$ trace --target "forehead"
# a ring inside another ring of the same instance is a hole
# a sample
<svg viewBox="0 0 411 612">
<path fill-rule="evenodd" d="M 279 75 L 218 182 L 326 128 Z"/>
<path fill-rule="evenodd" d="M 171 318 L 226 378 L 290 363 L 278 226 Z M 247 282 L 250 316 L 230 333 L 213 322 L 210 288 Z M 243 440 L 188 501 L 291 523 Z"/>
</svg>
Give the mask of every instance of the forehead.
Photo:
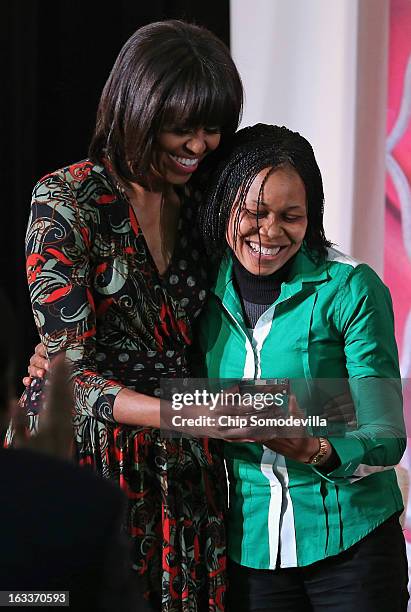
<svg viewBox="0 0 411 612">
<path fill-rule="evenodd" d="M 179 81 L 173 84 L 172 89 L 164 103 L 161 115 L 160 129 L 164 126 L 177 126 L 183 128 L 196 128 L 204 126 L 223 126 L 228 123 L 233 111 L 233 102 L 226 87 L 218 87 L 210 75 L 202 70 L 198 73 L 187 75 L 187 79 L 183 79 L 181 74 Z"/>
<path fill-rule="evenodd" d="M 306 199 L 306 193 L 304 184 L 298 173 L 291 166 L 285 166 L 276 168 L 266 168 L 260 171 L 255 177 L 250 186 L 245 199 L 247 204 L 259 201 L 267 205 L 276 204 L 298 204 L 305 205 Z"/>
</svg>

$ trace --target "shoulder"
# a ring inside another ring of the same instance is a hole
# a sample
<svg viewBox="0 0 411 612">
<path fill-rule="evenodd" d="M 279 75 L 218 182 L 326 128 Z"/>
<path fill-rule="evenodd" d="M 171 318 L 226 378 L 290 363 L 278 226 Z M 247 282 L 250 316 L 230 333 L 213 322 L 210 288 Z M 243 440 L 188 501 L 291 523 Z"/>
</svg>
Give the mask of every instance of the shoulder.
<svg viewBox="0 0 411 612">
<path fill-rule="evenodd" d="M 38 181 L 33 190 L 33 203 L 46 203 L 51 201 L 55 204 L 59 202 L 74 202 L 79 208 L 104 205 L 113 201 L 117 198 L 114 186 L 104 166 L 87 159 L 59 169 L 44 176 Z"/>
<path fill-rule="evenodd" d="M 328 247 L 326 255 L 326 260 L 330 265 L 332 264 L 344 266 L 348 269 L 353 269 L 362 263 L 355 259 L 332 247 Z"/>
<path fill-rule="evenodd" d="M 329 276 L 336 281 L 335 289 L 336 319 L 338 327 L 343 331 L 350 329 L 355 330 L 363 337 L 369 335 L 374 336 L 386 334 L 387 338 L 393 336 L 393 313 L 391 296 L 389 290 L 375 271 L 367 264 L 354 259 L 334 249 L 328 249 L 328 266 Z"/>
<path fill-rule="evenodd" d="M 383 291 L 389 291 L 379 276 L 369 265 L 354 258 L 334 248 L 327 248 L 326 261 L 330 276 L 338 278 L 341 284 L 341 288 L 348 287 L 366 290 L 374 287 Z"/>
</svg>

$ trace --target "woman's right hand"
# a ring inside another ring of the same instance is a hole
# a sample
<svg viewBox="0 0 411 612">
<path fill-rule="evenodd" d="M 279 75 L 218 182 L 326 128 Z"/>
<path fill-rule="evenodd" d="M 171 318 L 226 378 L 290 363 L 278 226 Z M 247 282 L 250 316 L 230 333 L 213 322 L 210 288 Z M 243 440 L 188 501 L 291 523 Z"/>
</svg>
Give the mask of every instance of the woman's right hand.
<svg viewBox="0 0 411 612">
<path fill-rule="evenodd" d="M 40 343 L 35 348 L 35 353 L 31 356 L 28 370 L 29 376 L 23 377 L 23 383 L 25 387 L 29 386 L 33 378 L 37 377 L 39 378 L 43 378 L 45 374 L 49 369 L 50 363 L 46 355 L 46 351 L 44 345 Z"/>
</svg>

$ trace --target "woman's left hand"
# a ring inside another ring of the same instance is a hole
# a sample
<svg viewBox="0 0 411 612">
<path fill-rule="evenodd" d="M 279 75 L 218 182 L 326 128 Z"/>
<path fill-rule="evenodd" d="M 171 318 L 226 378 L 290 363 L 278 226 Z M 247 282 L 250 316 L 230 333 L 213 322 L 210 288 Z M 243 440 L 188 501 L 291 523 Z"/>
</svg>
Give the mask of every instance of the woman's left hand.
<svg viewBox="0 0 411 612">
<path fill-rule="evenodd" d="M 296 425 L 286 431 L 278 430 L 278 437 L 261 442 L 267 447 L 291 459 L 305 463 L 319 450 L 319 441 L 317 437 L 310 436 L 303 425 Z M 288 404 L 288 416 L 292 416 L 295 419 L 303 419 L 304 415 L 299 408 L 295 395 L 290 394 Z"/>
<path fill-rule="evenodd" d="M 291 459 L 305 463 L 309 461 L 311 457 L 319 451 L 319 439 L 309 435 L 304 425 L 296 425 L 291 428 L 287 427 L 279 427 L 277 430 L 277 436 L 273 438 L 265 440 L 260 439 L 257 441 L 274 451 Z M 292 416 L 295 420 L 304 418 L 304 414 L 300 410 L 296 397 L 291 394 L 288 401 L 288 416 Z M 225 441 L 230 442 L 255 442 L 255 439 L 245 438 L 235 440 L 231 439 Z"/>
</svg>

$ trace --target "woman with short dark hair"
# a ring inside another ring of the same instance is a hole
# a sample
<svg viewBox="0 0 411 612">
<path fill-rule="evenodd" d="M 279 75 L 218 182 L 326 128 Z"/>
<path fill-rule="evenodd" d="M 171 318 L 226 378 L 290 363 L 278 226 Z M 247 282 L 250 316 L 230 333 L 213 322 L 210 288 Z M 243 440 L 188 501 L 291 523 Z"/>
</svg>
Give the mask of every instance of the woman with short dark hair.
<svg viewBox="0 0 411 612">
<path fill-rule="evenodd" d="M 130 38 L 121 50 L 103 90 L 98 109 L 96 127 L 89 150 L 90 158 L 98 162 L 108 156 L 116 175 L 123 183 L 147 181 L 156 159 L 152 156 L 159 133 L 177 127 L 179 131 L 195 127 L 219 128 L 221 143 L 236 131 L 242 104 L 242 87 L 237 71 L 225 45 L 208 30 L 178 21 L 164 21 L 150 24 L 137 30 Z"/>
<path fill-rule="evenodd" d="M 99 106 L 95 133 L 90 148 L 90 158 L 47 175 L 35 186 L 26 242 L 28 280 L 35 320 L 49 359 L 64 350 L 73 369 L 75 447 L 79 463 L 92 465 L 101 475 L 117 481 L 129 497 L 128 528 L 134 543 L 134 568 L 143 578 L 145 592 L 155 610 L 223 610 L 225 556 L 223 514 L 225 503 L 225 474 L 219 453 L 213 454 L 213 444 L 193 439 L 166 440 L 160 436 L 160 379 L 190 376 L 187 354 L 192 341 L 192 324 L 204 305 L 207 293 L 207 274 L 202 249 L 194 227 L 202 192 L 195 191 L 191 177 L 220 144 L 237 129 L 242 103 L 242 85 L 227 48 L 207 30 L 178 21 L 165 21 L 141 27 L 124 45 L 104 89 Z M 26 393 L 26 406 L 34 427 L 41 404 L 41 388 L 35 379 Z"/>
</svg>

